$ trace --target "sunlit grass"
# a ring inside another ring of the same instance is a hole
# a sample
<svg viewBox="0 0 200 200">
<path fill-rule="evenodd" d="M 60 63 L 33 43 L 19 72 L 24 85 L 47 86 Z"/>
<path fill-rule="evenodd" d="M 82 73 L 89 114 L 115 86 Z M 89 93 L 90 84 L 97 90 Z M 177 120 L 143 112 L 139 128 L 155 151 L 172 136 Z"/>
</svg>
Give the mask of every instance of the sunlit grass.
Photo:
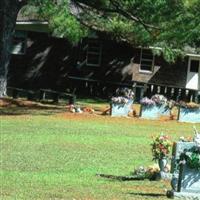
<svg viewBox="0 0 200 200">
<path fill-rule="evenodd" d="M 133 118 L 126 119 L 122 118 L 115 118 L 100 116 L 75 115 L 73 114 L 44 116 L 39 113 L 36 115 L 6 116 L 0 116 L 0 124 L 1 142 L 0 146 L 1 162 L 1 171 L 0 176 L 1 193 L 0 199 L 17 199 L 21 200 L 34 199 L 99 199 L 166 199 L 165 194 L 165 189 L 170 189 L 169 183 L 163 182 L 137 181 L 125 182 L 120 182 L 107 180 L 94 176 L 98 173 L 120 175 L 129 175 L 134 168 L 143 165 L 148 165 L 153 163 L 150 150 L 151 136 L 159 134 L 161 132 L 165 132 L 171 136 L 172 140 L 176 140 L 181 136 L 192 136 L 192 124 L 187 124 L 167 121 L 166 122 L 134 120 Z M 200 125 L 196 126 L 200 129 Z"/>
</svg>

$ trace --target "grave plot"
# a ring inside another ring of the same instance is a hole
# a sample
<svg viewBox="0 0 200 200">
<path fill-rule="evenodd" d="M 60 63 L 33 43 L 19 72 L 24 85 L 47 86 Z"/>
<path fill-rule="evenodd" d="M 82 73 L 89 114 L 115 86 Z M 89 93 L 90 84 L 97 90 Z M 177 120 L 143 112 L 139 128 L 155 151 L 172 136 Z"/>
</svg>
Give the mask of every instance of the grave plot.
<svg viewBox="0 0 200 200">
<path fill-rule="evenodd" d="M 179 121 L 182 122 L 198 123 L 200 123 L 200 108 L 183 108 L 181 107 L 179 111 Z"/>
<path fill-rule="evenodd" d="M 128 103 L 112 103 L 111 106 L 111 116 L 128 116 L 129 112 L 131 112 L 133 101 L 129 101 Z"/>
<path fill-rule="evenodd" d="M 150 119 L 158 119 L 163 116 L 166 116 L 170 117 L 170 111 L 167 107 L 160 105 L 162 106 L 156 105 L 148 106 L 146 105 L 142 105 L 141 108 L 141 118 Z"/>
<path fill-rule="evenodd" d="M 132 110 L 132 106 L 133 102 L 134 94 L 132 90 L 128 88 L 120 88 L 116 90 L 116 94 L 111 99 L 111 116 L 128 116 L 129 112 L 133 111 Z"/>
<path fill-rule="evenodd" d="M 149 99 L 149 98 L 145 97 L 140 101 L 141 105 L 140 116 L 141 118 L 150 119 L 159 119 L 159 118 L 164 116 L 165 117 L 170 117 L 170 115 L 172 107 L 170 101 L 166 100 L 168 99 L 162 95 L 158 94 L 156 94 Z"/>
<path fill-rule="evenodd" d="M 171 183 L 172 187 L 172 191 L 168 192 L 171 194 L 169 196 L 181 199 L 200 199 L 200 147 L 198 143 L 196 142 L 179 142 L 175 144 L 173 148 L 172 165 L 171 171 L 173 175 L 171 176 L 173 177 Z"/>
</svg>

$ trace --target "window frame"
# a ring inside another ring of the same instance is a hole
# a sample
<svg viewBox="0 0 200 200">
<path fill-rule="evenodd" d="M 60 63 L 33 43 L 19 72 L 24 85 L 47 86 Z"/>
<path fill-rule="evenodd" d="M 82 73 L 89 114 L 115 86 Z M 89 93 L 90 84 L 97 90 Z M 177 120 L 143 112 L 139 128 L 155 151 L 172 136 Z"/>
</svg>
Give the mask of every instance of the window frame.
<svg viewBox="0 0 200 200">
<path fill-rule="evenodd" d="M 10 52 L 11 50 L 11 54 L 16 55 L 24 55 L 26 54 L 27 46 L 27 32 L 25 31 L 19 31 L 15 32 L 15 34 L 13 38 L 11 49 Z M 21 40 L 20 43 L 22 46 L 20 50 L 21 51 L 16 52 L 18 51 L 15 52 L 14 50 L 16 45 L 13 44 L 13 43 L 15 39 Z M 21 35 L 19 34 L 22 33 Z"/>
<path fill-rule="evenodd" d="M 190 58 L 189 63 L 189 73 L 195 73 L 199 74 L 200 72 L 200 59 Z M 197 61 L 198 63 L 198 71 L 197 72 L 195 71 L 191 71 L 192 65 L 191 66 L 192 62 L 193 61 Z"/>
<path fill-rule="evenodd" d="M 197 74 L 199 78 L 197 89 L 198 91 L 200 88 L 200 57 L 198 56 L 197 56 L 191 55 L 193 56 L 189 56 L 188 60 L 187 71 L 186 86 L 186 88 L 191 89 L 193 88 L 188 87 L 188 79 L 189 73 Z M 190 71 L 191 67 L 191 61 L 193 60 L 198 60 L 199 62 L 199 72 L 198 73 L 196 72 L 192 72 Z"/>
<path fill-rule="evenodd" d="M 90 40 L 89 40 L 87 44 L 86 51 L 86 66 L 93 67 L 99 67 L 101 66 L 102 58 L 102 42 L 101 42 L 97 40 L 98 41 Z M 99 48 L 99 53 L 92 52 L 90 49 L 91 45 L 95 42 L 98 43 L 100 50 Z M 90 55 L 94 55 L 98 56 L 98 63 L 93 63 L 89 62 L 89 56 L 92 56 Z"/>
<path fill-rule="evenodd" d="M 140 73 L 151 74 L 153 73 L 154 69 L 155 56 L 154 55 L 151 51 L 150 49 L 145 49 L 141 48 L 140 57 L 140 62 L 139 71 Z M 151 70 L 147 70 L 141 69 L 142 61 L 151 61 L 152 65 L 151 63 Z M 152 61 L 151 59 L 143 58 L 143 50 L 145 50 L 150 51 L 150 52 L 152 55 Z"/>
</svg>

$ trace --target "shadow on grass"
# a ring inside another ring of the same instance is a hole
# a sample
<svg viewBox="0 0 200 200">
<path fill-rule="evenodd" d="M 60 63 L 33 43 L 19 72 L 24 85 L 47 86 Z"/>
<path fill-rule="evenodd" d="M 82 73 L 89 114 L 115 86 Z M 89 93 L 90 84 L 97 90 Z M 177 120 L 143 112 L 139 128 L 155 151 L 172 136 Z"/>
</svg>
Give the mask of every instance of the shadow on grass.
<svg viewBox="0 0 200 200">
<path fill-rule="evenodd" d="M 24 108 L 20 107 L 15 107 L 17 108 L 8 108 L 0 109 L 0 116 L 7 115 L 14 115 L 12 116 L 17 115 L 53 115 L 55 114 L 64 112 L 66 110 L 61 109 L 57 109 L 41 108 L 32 108 L 22 107 Z"/>
<path fill-rule="evenodd" d="M 134 192 L 136 193 L 132 192 L 127 194 L 132 195 L 138 196 L 149 197 L 156 197 L 154 198 L 166 197 L 166 195 L 165 194 L 153 193 L 144 193 Z"/>
<path fill-rule="evenodd" d="M 1 100 L 0 111 L 0 115 L 22 115 L 51 115 L 63 112 L 66 112 L 65 107 L 54 104 L 53 105 L 48 103 L 49 104 L 44 104 L 36 102 L 27 101 L 23 100 L 7 99 L 0 99 Z"/>
<path fill-rule="evenodd" d="M 109 102 L 109 100 L 98 98 L 93 97 L 92 99 L 90 98 L 88 98 L 84 97 L 86 98 L 82 97 L 84 98 L 79 98 L 78 97 L 77 102 L 87 104 L 98 104 L 96 105 L 100 104 L 98 105 L 104 104 L 108 104 Z"/>
<path fill-rule="evenodd" d="M 52 115 L 60 113 L 66 112 L 66 105 L 68 105 L 68 102 L 64 101 L 59 101 L 59 103 L 55 103 L 49 100 L 50 101 L 39 101 L 41 102 L 33 101 L 29 101 L 25 99 L 20 99 L 4 98 L 0 98 L 0 115 L 27 115 Z M 102 108 L 105 109 L 105 104 L 104 106 L 105 101 L 100 99 L 79 99 L 80 101 L 81 102 L 77 101 L 77 105 L 81 107 L 89 107 L 93 108 L 98 111 L 102 112 Z"/>
</svg>

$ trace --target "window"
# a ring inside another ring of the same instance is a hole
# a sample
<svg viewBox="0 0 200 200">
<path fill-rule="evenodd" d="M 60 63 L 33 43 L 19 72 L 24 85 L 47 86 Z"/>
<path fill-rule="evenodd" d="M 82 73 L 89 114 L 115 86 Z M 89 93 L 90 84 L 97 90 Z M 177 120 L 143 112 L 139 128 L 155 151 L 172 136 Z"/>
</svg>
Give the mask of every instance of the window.
<svg viewBox="0 0 200 200">
<path fill-rule="evenodd" d="M 21 55 L 25 54 L 26 50 L 27 35 L 26 32 L 22 31 L 16 31 L 12 42 L 11 49 L 11 53 L 13 54 L 17 54 Z"/>
<path fill-rule="evenodd" d="M 140 70 L 138 71 L 146 73 L 151 73 L 153 72 L 154 60 L 154 56 L 151 51 L 152 50 L 141 49 L 141 53 L 140 66 Z"/>
<path fill-rule="evenodd" d="M 197 73 L 199 72 L 200 61 L 198 60 L 191 60 L 190 63 L 190 72 Z"/>
<path fill-rule="evenodd" d="M 86 58 L 86 65 L 88 66 L 92 66 L 99 67 L 101 64 L 102 48 L 102 44 L 97 40 L 90 40 L 88 43 L 87 47 Z"/>
</svg>

